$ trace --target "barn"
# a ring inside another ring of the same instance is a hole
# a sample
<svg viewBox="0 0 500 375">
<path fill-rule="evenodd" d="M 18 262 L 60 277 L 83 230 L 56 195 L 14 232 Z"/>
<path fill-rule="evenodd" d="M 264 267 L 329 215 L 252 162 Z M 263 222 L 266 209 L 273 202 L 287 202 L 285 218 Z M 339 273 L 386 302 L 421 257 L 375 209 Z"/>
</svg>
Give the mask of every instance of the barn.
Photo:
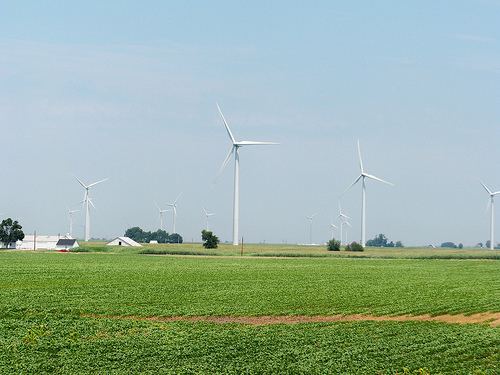
<svg viewBox="0 0 500 375">
<path fill-rule="evenodd" d="M 79 247 L 79 245 L 76 239 L 72 239 L 60 238 L 56 244 L 56 249 L 59 250 L 67 250 Z"/>
<path fill-rule="evenodd" d="M 67 235 L 66 236 L 54 235 L 26 235 L 22 242 L 18 244 L 18 249 L 23 250 L 52 250 L 56 249 L 57 244 L 60 239 L 71 239 L 71 237 Z"/>
<path fill-rule="evenodd" d="M 107 246 L 115 246 L 134 247 L 139 247 L 143 245 L 141 245 L 135 241 L 128 237 L 118 237 L 111 241 L 112 242 L 107 243 Z"/>
</svg>

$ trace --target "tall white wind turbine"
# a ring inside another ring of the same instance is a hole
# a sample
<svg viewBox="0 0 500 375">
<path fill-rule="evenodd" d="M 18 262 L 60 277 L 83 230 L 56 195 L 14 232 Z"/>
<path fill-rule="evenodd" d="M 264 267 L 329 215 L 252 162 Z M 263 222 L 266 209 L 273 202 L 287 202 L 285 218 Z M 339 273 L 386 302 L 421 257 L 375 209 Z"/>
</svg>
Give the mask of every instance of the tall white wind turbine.
<svg viewBox="0 0 500 375">
<path fill-rule="evenodd" d="M 177 233 L 176 230 L 176 221 L 177 209 L 177 205 L 178 201 L 182 195 L 182 191 L 177 197 L 173 203 L 168 204 L 168 206 L 172 207 L 173 217 L 173 226 L 172 233 Z"/>
<path fill-rule="evenodd" d="M 95 207 L 89 195 L 89 190 L 96 185 L 105 181 L 109 179 L 107 178 L 106 178 L 88 185 L 85 185 L 81 180 L 76 177 L 75 177 L 80 184 L 85 190 L 84 198 L 82 202 L 84 206 L 85 214 L 85 231 L 84 240 L 87 241 L 90 239 L 90 204 L 94 209 Z"/>
<path fill-rule="evenodd" d="M 208 232 L 209 228 L 209 217 L 215 215 L 214 213 L 210 213 L 204 208 L 203 207 L 203 211 L 205 215 L 206 223 L 206 229 Z"/>
<path fill-rule="evenodd" d="M 160 226 L 160 230 L 164 230 L 164 213 L 165 213 L 171 210 L 167 209 L 161 209 L 158 204 L 155 203 L 156 206 L 158 210 L 159 216 Z"/>
<path fill-rule="evenodd" d="M 500 194 L 500 191 L 492 192 L 485 184 L 481 182 L 481 184 L 489 195 L 490 199 L 489 203 L 491 212 L 490 223 L 490 249 L 494 249 L 495 245 L 494 244 L 494 197 L 499 194 Z"/>
<path fill-rule="evenodd" d="M 311 245 L 313 244 L 312 237 L 312 236 L 313 218 L 318 214 L 316 213 L 310 216 L 306 216 L 306 218 L 309 222 L 309 244 Z"/>
<path fill-rule="evenodd" d="M 341 204 L 339 201 L 339 214 L 337 218 L 339 219 L 340 223 L 340 241 L 341 245 L 343 245 L 346 239 L 343 242 L 343 226 L 346 224 L 350 226 L 349 222 L 346 220 L 351 219 L 351 218 L 344 213 L 341 206 Z"/>
<path fill-rule="evenodd" d="M 69 231 L 68 233 L 70 237 L 72 237 L 73 231 L 73 214 L 78 212 L 81 210 L 74 210 L 68 209 L 69 225 Z"/>
<path fill-rule="evenodd" d="M 366 187 L 365 180 L 366 178 L 381 182 L 389 185 L 394 186 L 393 184 L 373 175 L 366 173 L 364 169 L 362 160 L 359 139 L 357 143 L 358 148 L 358 152 L 361 174 L 357 178 L 346 190 L 346 191 L 353 187 L 358 181 L 362 180 L 362 204 L 361 227 L 361 244 L 364 248 L 365 244 L 366 227 L 365 229 L 366 219 L 365 215 L 366 211 L 365 207 L 366 199 Z"/>
<path fill-rule="evenodd" d="M 224 116 L 218 104 L 217 105 L 218 111 L 221 117 L 229 137 L 232 143 L 232 145 L 219 171 L 218 175 L 220 175 L 227 165 L 233 153 L 234 155 L 235 164 L 234 175 L 234 185 L 233 208 L 233 245 L 239 245 L 239 149 L 244 146 L 263 145 L 274 145 L 279 144 L 274 142 L 252 141 L 237 141 L 234 137 Z"/>
</svg>

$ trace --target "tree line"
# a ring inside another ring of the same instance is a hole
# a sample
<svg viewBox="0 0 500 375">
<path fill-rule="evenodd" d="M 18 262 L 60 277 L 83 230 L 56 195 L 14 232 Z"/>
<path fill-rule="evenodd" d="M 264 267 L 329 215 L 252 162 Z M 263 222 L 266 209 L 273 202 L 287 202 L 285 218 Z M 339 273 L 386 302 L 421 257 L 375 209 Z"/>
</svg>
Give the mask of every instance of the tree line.
<svg viewBox="0 0 500 375">
<path fill-rule="evenodd" d="M 159 243 L 182 243 L 183 239 L 181 235 L 177 233 L 168 234 L 165 230 L 159 229 L 153 232 L 149 231 L 145 231 L 139 227 L 133 227 L 125 230 L 125 236 L 130 238 L 137 242 L 142 243 L 148 243 L 152 241 L 156 241 Z"/>
</svg>

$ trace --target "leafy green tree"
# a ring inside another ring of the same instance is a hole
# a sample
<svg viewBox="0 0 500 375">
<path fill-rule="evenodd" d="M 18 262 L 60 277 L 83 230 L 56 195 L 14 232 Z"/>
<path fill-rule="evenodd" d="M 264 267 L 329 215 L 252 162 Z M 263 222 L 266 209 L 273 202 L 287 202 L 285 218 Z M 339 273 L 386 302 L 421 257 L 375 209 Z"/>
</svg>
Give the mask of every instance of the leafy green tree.
<svg viewBox="0 0 500 375">
<path fill-rule="evenodd" d="M 169 235 L 169 243 L 183 243 L 183 239 L 181 235 L 177 233 L 173 233 Z"/>
<path fill-rule="evenodd" d="M 10 217 L 2 221 L 0 225 L 0 240 L 5 248 L 9 248 L 11 244 L 24 239 L 24 232 L 22 231 L 22 227 L 17 220 L 13 221 Z"/>
<path fill-rule="evenodd" d="M 404 246 L 401 241 L 398 241 L 395 243 L 395 247 L 400 248 L 404 247 Z"/>
<path fill-rule="evenodd" d="M 373 239 L 369 240 L 366 242 L 366 246 L 377 247 L 387 247 L 388 243 L 388 239 L 387 238 L 384 234 L 380 234 Z"/>
<path fill-rule="evenodd" d="M 124 236 L 128 237 L 137 242 L 143 243 L 148 242 L 149 238 L 148 233 L 147 233 L 139 227 L 134 227 L 127 229 Z"/>
<path fill-rule="evenodd" d="M 204 241 L 203 246 L 208 249 L 214 249 L 218 247 L 218 243 L 220 242 L 217 236 L 213 234 L 213 232 L 212 231 L 202 230 L 201 235 L 202 233 L 202 240 Z"/>
<path fill-rule="evenodd" d="M 464 247 L 462 243 L 459 243 L 458 247 L 459 249 L 463 249 L 463 247 Z"/>
<path fill-rule="evenodd" d="M 327 250 L 330 251 L 340 251 L 341 246 L 340 241 L 333 239 L 332 239 L 328 241 L 327 246 Z"/>
<path fill-rule="evenodd" d="M 352 243 L 347 245 L 345 249 L 347 251 L 364 251 L 364 247 L 360 244 L 356 242 L 352 242 Z"/>
<path fill-rule="evenodd" d="M 457 248 L 457 245 L 455 243 L 451 242 L 446 242 L 442 243 L 440 247 L 445 248 Z"/>
</svg>

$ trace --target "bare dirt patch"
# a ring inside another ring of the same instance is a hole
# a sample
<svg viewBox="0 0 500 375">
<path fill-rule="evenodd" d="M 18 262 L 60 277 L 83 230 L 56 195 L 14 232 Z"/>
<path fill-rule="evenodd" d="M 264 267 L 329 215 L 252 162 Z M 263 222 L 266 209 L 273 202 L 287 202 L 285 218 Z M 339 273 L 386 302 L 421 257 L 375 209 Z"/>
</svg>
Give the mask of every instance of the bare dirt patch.
<svg viewBox="0 0 500 375">
<path fill-rule="evenodd" d="M 422 315 L 379 316 L 364 314 L 336 315 L 308 316 L 301 315 L 281 316 L 180 316 L 168 317 L 152 316 L 148 317 L 136 316 L 115 316 L 87 314 L 83 317 L 115 319 L 165 322 L 205 322 L 221 324 L 236 323 L 240 324 L 255 325 L 289 324 L 310 323 L 339 322 L 366 321 L 395 321 L 399 322 L 410 321 L 417 321 L 426 322 L 430 321 L 447 323 L 452 324 L 484 324 L 488 323 L 491 327 L 496 327 L 500 326 L 500 312 L 486 312 L 469 315 L 459 314 L 449 314 L 432 316 L 428 314 Z"/>
</svg>

